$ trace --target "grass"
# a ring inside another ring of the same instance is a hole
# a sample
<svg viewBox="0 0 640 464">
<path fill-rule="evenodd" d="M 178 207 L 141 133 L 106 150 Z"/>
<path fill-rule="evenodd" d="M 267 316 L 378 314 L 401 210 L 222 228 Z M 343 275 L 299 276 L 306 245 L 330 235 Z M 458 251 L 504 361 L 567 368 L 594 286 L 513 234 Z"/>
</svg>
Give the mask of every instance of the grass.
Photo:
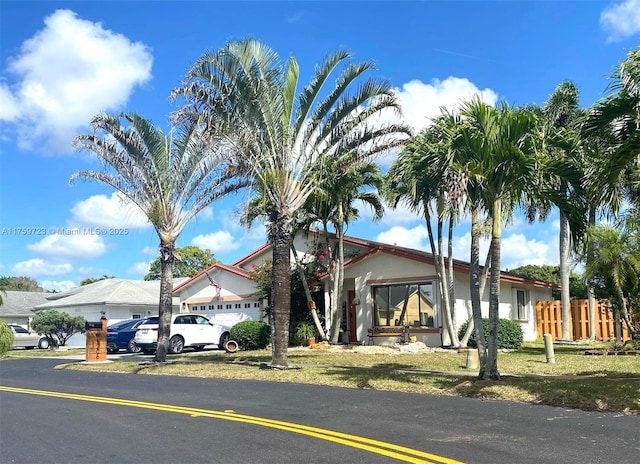
<svg viewBox="0 0 640 464">
<path fill-rule="evenodd" d="M 517 401 L 592 410 L 640 414 L 640 356 L 585 356 L 585 349 L 604 348 L 604 344 L 592 345 L 555 345 L 555 364 L 547 364 L 543 343 L 525 343 L 519 351 L 499 354 L 498 365 L 503 378 L 499 381 L 477 381 L 477 371 L 465 370 L 466 354 L 453 351 L 444 351 L 413 353 L 363 353 L 348 349 L 330 350 L 290 349 L 288 359 L 293 369 L 283 370 L 260 369 L 260 364 L 268 364 L 271 359 L 271 351 L 248 351 L 229 354 L 219 351 L 210 351 L 197 354 L 169 356 L 169 363 L 158 364 L 121 359 L 109 364 L 67 364 L 65 368 L 129 373 L 278 381 L 370 389 Z M 30 351 L 31 355 L 40 355 L 42 351 Z"/>
</svg>

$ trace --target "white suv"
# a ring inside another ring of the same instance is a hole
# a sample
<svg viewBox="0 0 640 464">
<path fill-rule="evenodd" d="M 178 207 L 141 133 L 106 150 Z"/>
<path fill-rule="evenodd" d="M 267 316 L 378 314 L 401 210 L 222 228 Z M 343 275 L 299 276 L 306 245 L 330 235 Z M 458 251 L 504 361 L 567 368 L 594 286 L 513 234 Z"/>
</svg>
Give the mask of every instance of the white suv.
<svg viewBox="0 0 640 464">
<path fill-rule="evenodd" d="M 191 347 L 198 351 L 203 349 L 207 345 L 217 345 L 221 350 L 229 339 L 229 329 L 223 326 L 212 323 L 209 319 L 201 315 L 180 313 L 172 315 L 171 320 L 170 335 L 168 351 L 173 354 L 181 353 L 185 347 Z M 151 353 L 156 350 L 159 324 L 159 316 L 149 318 L 142 324 L 138 326 L 134 340 L 144 353 Z"/>
</svg>

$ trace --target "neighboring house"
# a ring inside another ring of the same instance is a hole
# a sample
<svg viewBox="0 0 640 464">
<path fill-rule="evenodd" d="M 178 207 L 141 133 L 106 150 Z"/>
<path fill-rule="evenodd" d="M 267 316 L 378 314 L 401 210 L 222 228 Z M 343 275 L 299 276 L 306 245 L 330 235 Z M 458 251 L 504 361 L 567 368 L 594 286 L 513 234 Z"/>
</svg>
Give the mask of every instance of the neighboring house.
<svg viewBox="0 0 640 464">
<path fill-rule="evenodd" d="M 449 337 L 443 327 L 442 305 L 437 274 L 435 270 L 433 257 L 430 253 L 351 237 L 344 237 L 345 267 L 344 291 L 341 305 L 343 313 L 343 329 L 351 343 L 381 343 L 397 341 L 401 337 L 415 337 L 429 346 L 445 346 L 450 344 Z M 271 247 L 268 243 L 230 266 L 217 264 L 198 274 L 174 290 L 189 311 L 196 311 L 215 316 L 218 310 L 237 310 L 238 317 L 244 314 L 249 318 L 256 318 L 256 313 L 249 314 L 249 310 L 260 305 L 255 296 L 256 290 L 248 272 L 271 258 Z M 551 291 L 558 286 L 549 283 L 527 279 L 502 272 L 499 317 L 518 321 L 523 329 L 525 341 L 537 339 L 535 313 L 535 301 L 552 299 Z M 471 316 L 471 308 L 469 282 L 469 263 L 454 260 L 455 313 L 458 327 Z M 325 256 L 326 238 L 313 230 L 309 235 L 299 233 L 293 243 L 301 258 L 306 261 Z M 328 274 L 320 276 L 325 292 L 325 319 L 330 318 L 329 301 L 330 284 Z M 482 310 L 485 317 L 488 313 L 489 290 L 487 286 L 482 302 Z M 330 249 L 335 247 L 335 236 L 331 233 L 328 238 Z M 207 273 L 217 286 L 210 284 Z"/>
<path fill-rule="evenodd" d="M 179 298 L 182 312 L 191 312 L 206 315 L 214 322 L 229 327 L 243 320 L 263 320 L 264 303 L 258 296 L 256 286 L 247 269 L 239 266 L 216 263 L 180 285 L 174 287 L 173 295 Z"/>
<path fill-rule="evenodd" d="M 67 313 L 73 316 L 82 316 L 88 321 L 99 321 L 103 315 L 110 324 L 134 318 L 143 318 L 158 314 L 160 284 L 160 280 L 152 281 L 129 280 L 112 278 L 100 280 L 84 286 L 76 287 L 67 291 L 59 293 L 47 294 L 47 302 L 37 305 L 33 310 L 54 310 Z M 66 346 L 77 347 L 85 347 L 85 334 L 76 334 L 69 339 Z M 178 298 L 174 298 L 174 312 L 178 312 L 180 307 Z M 174 285 L 182 283 L 185 279 L 174 279 Z"/>
<path fill-rule="evenodd" d="M 16 324 L 30 330 L 30 323 L 34 315 L 33 311 L 34 307 L 47 301 L 47 297 L 52 295 L 51 293 L 41 292 L 34 292 L 12 291 L 7 290 L 2 292 L 3 303 L 0 307 L 0 317 L 6 324 Z"/>
</svg>

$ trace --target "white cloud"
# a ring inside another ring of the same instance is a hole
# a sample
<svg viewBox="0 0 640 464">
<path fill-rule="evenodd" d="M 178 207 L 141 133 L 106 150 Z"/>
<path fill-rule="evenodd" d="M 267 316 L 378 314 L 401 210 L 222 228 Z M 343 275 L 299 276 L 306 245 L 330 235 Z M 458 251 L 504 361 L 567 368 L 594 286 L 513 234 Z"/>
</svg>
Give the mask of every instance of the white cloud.
<svg viewBox="0 0 640 464">
<path fill-rule="evenodd" d="M 19 54 L 11 59 L 7 69 L 17 79 L 12 84 L 0 84 L 0 96 L 3 102 L 0 119 L 15 124 L 19 146 L 24 149 L 31 149 L 42 141 L 49 152 L 70 152 L 72 140 L 80 128 L 86 126 L 92 116 L 101 111 L 113 111 L 121 109 L 127 102 L 135 86 L 147 82 L 151 77 L 152 57 L 149 49 L 142 43 L 132 42 L 124 36 L 103 28 L 101 24 L 81 19 L 73 11 L 61 9 L 44 19 L 45 26 L 22 44 Z"/>
<path fill-rule="evenodd" d="M 600 25 L 608 34 L 608 42 L 617 42 L 640 33 L 640 0 L 626 0 L 606 8 L 600 15 Z"/>
<path fill-rule="evenodd" d="M 75 282 L 69 280 L 59 281 L 48 280 L 44 280 L 39 283 L 45 290 L 62 292 L 78 286 Z"/>
<path fill-rule="evenodd" d="M 196 220 L 199 220 L 210 221 L 213 219 L 214 215 L 213 208 L 211 207 L 206 207 L 196 216 Z"/>
<path fill-rule="evenodd" d="M 68 263 L 57 264 L 48 262 L 41 259 L 32 259 L 16 263 L 12 268 L 12 273 L 16 275 L 22 275 L 31 277 L 42 276 L 54 276 L 68 274 L 73 270 L 73 266 Z"/>
<path fill-rule="evenodd" d="M 430 247 L 428 241 L 428 234 L 426 226 L 420 225 L 410 229 L 400 226 L 395 226 L 388 230 L 380 233 L 376 236 L 375 241 L 408 248 L 430 252 Z"/>
<path fill-rule="evenodd" d="M 150 226 L 148 219 L 140 209 L 135 205 L 131 203 L 119 193 L 115 192 L 109 197 L 102 195 L 96 195 L 92 196 L 87 199 L 77 203 L 72 207 L 73 221 L 83 225 L 85 224 L 110 228 L 145 228 Z"/>
<path fill-rule="evenodd" d="M 403 84 L 401 88 L 395 88 L 394 90 L 402 110 L 402 122 L 412 128 L 413 132 L 417 133 L 431 124 L 432 119 L 440 115 L 442 106 L 452 111 L 458 109 L 461 103 L 477 96 L 489 105 L 495 105 L 498 97 L 497 93 L 491 89 L 487 88 L 481 90 L 473 83 L 466 78 L 450 76 L 443 80 L 435 78 L 428 84 L 416 79 Z M 378 160 L 383 167 L 389 166 L 399 151 L 394 149 L 379 155 Z M 385 110 L 380 117 L 380 124 L 398 122 L 398 116 L 390 110 Z"/>
<path fill-rule="evenodd" d="M 193 245 L 203 249 L 208 249 L 215 253 L 223 254 L 230 251 L 236 250 L 240 245 L 230 233 L 225 231 L 218 231 L 210 234 L 201 234 L 194 237 L 191 241 L 191 245 Z"/>
<path fill-rule="evenodd" d="M 55 257 L 79 257 L 91 259 L 102 255 L 106 252 L 106 247 L 104 241 L 101 236 L 82 232 L 86 229 L 69 229 L 73 233 L 78 233 L 78 235 L 60 235 L 56 234 L 47 236 L 38 242 L 27 246 L 28 249 L 46 256 Z M 91 230 L 87 229 L 90 233 Z"/>
<path fill-rule="evenodd" d="M 399 88 L 395 89 L 398 100 L 401 106 L 405 123 L 411 126 L 416 133 L 431 124 L 431 119 L 441 114 L 441 107 L 445 107 L 451 110 L 457 109 L 463 100 L 469 100 L 475 96 L 479 96 L 486 103 L 493 105 L 497 102 L 497 93 L 488 88 L 481 90 L 468 79 L 451 76 L 443 80 L 433 79 L 430 84 L 426 84 L 419 80 L 414 80 L 404 84 Z"/>
<path fill-rule="evenodd" d="M 79 274 L 86 276 L 96 277 L 106 275 L 110 274 L 109 273 L 109 272 L 106 268 L 92 267 L 80 266 L 77 270 Z"/>
<path fill-rule="evenodd" d="M 129 274 L 142 275 L 146 275 L 148 272 L 150 268 L 150 262 L 139 262 L 128 268 L 127 273 Z"/>
</svg>

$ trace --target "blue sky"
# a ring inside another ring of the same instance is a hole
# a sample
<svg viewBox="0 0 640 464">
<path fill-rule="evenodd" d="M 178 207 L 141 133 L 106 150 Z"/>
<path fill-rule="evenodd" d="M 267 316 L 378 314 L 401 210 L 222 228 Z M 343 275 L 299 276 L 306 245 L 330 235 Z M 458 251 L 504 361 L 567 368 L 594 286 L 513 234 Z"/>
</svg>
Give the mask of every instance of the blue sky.
<svg viewBox="0 0 640 464">
<path fill-rule="evenodd" d="M 265 42 L 285 58 L 293 53 L 300 63 L 302 81 L 308 81 L 315 64 L 340 47 L 350 50 L 356 59 L 376 61 L 376 75 L 390 80 L 396 89 L 407 122 L 417 130 L 426 126 L 441 106 L 451 106 L 478 93 L 488 102 L 505 101 L 513 105 L 542 104 L 559 83 L 568 79 L 577 83 L 584 107 L 603 97 L 610 73 L 640 39 L 640 0 L 590 1 L 421 2 L 345 1 L 340 2 L 96 1 L 1 1 L 0 11 L 0 275 L 29 275 L 48 289 L 63 290 L 77 285 L 83 278 L 104 275 L 140 280 L 157 254 L 158 236 L 139 213 L 123 204 L 110 189 L 94 183 L 68 184 L 73 171 L 100 168 L 93 156 L 74 152 L 71 143 L 74 136 L 88 131 L 87 122 L 97 112 L 135 111 L 167 130 L 167 116 L 174 108 L 168 98 L 193 62 L 207 50 L 218 49 L 230 40 L 252 37 Z M 188 226 L 177 242 L 179 247 L 192 244 L 211 249 L 219 260 L 229 264 L 265 242 L 264 228 L 258 223 L 249 232 L 238 225 L 237 214 L 247 195 L 238 195 L 213 204 Z M 517 216 L 504 232 L 502 257 L 503 269 L 526 264 L 558 264 L 557 213 L 543 224 L 528 225 Z M 346 231 L 349 235 L 428 250 L 425 222 L 406 210 L 389 211 L 383 220 L 373 224 L 367 211 Z M 468 222 L 463 222 L 456 231 L 455 257 L 468 260 Z M 384 168 L 390 160 L 379 160 Z"/>
</svg>

